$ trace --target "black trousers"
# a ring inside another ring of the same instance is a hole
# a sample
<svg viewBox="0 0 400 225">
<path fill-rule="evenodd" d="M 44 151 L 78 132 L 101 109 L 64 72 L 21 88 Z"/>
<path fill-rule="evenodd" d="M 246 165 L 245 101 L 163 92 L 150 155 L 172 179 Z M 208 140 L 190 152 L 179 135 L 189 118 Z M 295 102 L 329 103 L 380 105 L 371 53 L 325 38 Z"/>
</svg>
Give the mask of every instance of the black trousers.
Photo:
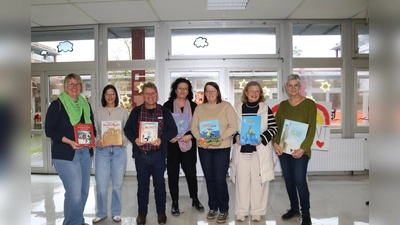
<svg viewBox="0 0 400 225">
<path fill-rule="evenodd" d="M 179 148 L 179 145 L 176 143 L 172 144 L 169 144 L 167 161 L 167 165 L 168 183 L 171 196 L 173 201 L 179 201 L 179 184 L 178 186 L 180 168 L 181 166 L 185 175 L 188 186 L 189 193 L 191 198 L 197 198 L 198 187 L 197 180 L 196 172 L 197 154 L 197 148 L 192 149 L 186 152 L 182 152 Z"/>
</svg>

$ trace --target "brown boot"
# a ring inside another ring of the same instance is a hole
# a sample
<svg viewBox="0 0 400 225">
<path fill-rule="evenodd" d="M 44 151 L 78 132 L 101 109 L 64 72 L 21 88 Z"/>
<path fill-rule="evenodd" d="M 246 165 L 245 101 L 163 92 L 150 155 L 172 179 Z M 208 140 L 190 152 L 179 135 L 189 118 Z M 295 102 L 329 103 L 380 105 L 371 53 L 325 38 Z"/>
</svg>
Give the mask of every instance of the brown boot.
<svg viewBox="0 0 400 225">
<path fill-rule="evenodd" d="M 137 225 L 145 225 L 146 223 L 146 214 L 139 214 L 136 219 Z"/>
<path fill-rule="evenodd" d="M 165 212 L 163 213 L 158 213 L 158 221 L 159 225 L 164 225 L 166 223 L 167 219 Z"/>
</svg>

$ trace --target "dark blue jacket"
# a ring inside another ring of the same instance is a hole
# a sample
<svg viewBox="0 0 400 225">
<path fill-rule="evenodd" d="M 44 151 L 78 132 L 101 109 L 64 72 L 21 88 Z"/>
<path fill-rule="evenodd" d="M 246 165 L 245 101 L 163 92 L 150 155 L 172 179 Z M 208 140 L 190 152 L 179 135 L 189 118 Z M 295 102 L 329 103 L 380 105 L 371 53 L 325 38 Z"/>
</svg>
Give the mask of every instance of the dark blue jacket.
<svg viewBox="0 0 400 225">
<path fill-rule="evenodd" d="M 175 123 L 171 113 L 168 109 L 160 105 L 162 109 L 164 124 L 162 132 L 160 139 L 161 139 L 161 149 L 163 152 L 165 159 L 168 155 L 168 145 L 169 141 L 175 137 L 178 133 L 178 131 Z M 135 158 L 139 153 L 139 146 L 136 145 L 135 140 L 138 136 L 138 120 L 140 112 L 140 109 L 143 104 L 139 106 L 136 106 L 131 112 L 124 128 L 124 131 L 126 136 L 132 144 L 132 157 Z"/>
<path fill-rule="evenodd" d="M 45 132 L 47 137 L 51 138 L 52 142 L 51 151 L 52 159 L 59 159 L 71 161 L 74 159 L 75 152 L 70 145 L 62 142 L 62 138 L 65 137 L 71 140 L 75 140 L 74 134 L 74 130 L 67 113 L 62 103 L 58 100 L 54 100 L 49 107 L 46 115 L 45 122 Z M 94 129 L 94 122 L 93 112 L 90 106 L 90 117 L 92 121 L 95 134 L 96 136 L 96 129 Z M 85 123 L 84 117 L 82 112 L 80 123 Z M 93 156 L 93 150 L 94 149 L 90 148 L 90 155 Z"/>
</svg>

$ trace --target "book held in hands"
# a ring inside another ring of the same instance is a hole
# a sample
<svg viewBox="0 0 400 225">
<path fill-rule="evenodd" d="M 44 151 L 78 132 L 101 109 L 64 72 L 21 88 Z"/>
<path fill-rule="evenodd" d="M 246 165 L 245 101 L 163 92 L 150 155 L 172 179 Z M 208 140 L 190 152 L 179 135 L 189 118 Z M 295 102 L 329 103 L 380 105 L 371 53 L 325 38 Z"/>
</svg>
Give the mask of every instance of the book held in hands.
<svg viewBox="0 0 400 225">
<path fill-rule="evenodd" d="M 282 146 L 282 152 L 289 154 L 292 154 L 295 150 L 299 149 L 307 134 L 308 128 L 309 125 L 304 123 L 291 120 L 285 119 L 282 133 L 279 145 Z"/>
<path fill-rule="evenodd" d="M 260 135 L 261 120 L 261 116 L 257 116 L 253 115 L 255 116 L 242 116 L 241 130 L 240 137 L 240 144 L 243 145 L 250 144 L 248 145 L 255 144 L 260 144 Z"/>
<path fill-rule="evenodd" d="M 178 130 L 178 134 L 176 138 L 178 138 L 178 139 L 184 136 L 186 132 L 188 132 L 190 129 L 190 114 L 186 113 L 172 113 L 172 115 L 174 119 Z"/>
<path fill-rule="evenodd" d="M 74 131 L 75 141 L 80 145 L 86 147 L 95 147 L 96 144 L 94 142 L 94 137 L 93 125 L 91 124 L 85 124 L 79 123 L 75 125 L 74 126 Z"/>
<path fill-rule="evenodd" d="M 158 122 L 150 122 L 142 121 L 140 122 L 139 131 L 139 138 L 141 142 L 152 142 L 158 139 Z"/>
<path fill-rule="evenodd" d="M 219 124 L 218 120 L 210 120 L 206 121 L 203 121 L 199 123 L 200 133 L 200 139 L 199 141 L 200 145 L 205 146 L 211 145 L 215 146 L 219 146 L 221 142 Z"/>
<path fill-rule="evenodd" d="M 102 121 L 101 124 L 101 140 L 105 146 L 113 145 L 121 145 L 123 144 L 122 125 L 122 121 L 118 120 L 114 120 L 110 121 Z"/>
</svg>

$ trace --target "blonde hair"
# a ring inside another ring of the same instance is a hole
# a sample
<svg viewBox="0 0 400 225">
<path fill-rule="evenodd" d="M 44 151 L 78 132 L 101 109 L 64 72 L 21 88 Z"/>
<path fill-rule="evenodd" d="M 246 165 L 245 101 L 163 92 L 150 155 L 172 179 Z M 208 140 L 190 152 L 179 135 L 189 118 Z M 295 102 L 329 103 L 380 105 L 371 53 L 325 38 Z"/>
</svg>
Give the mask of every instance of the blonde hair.
<svg viewBox="0 0 400 225">
<path fill-rule="evenodd" d="M 258 100 L 258 102 L 263 102 L 265 101 L 265 97 L 263 91 L 263 90 L 259 82 L 255 81 L 251 81 L 246 84 L 246 85 L 243 89 L 242 93 L 241 100 L 243 103 L 247 103 L 248 101 L 248 99 L 246 93 L 248 90 L 250 86 L 258 86 L 260 90 L 260 96 Z"/>
<path fill-rule="evenodd" d="M 82 93 L 82 80 L 80 76 L 81 75 L 79 75 L 75 73 L 71 73 L 67 75 L 66 76 L 64 79 L 63 85 L 64 91 L 67 91 L 69 81 L 73 79 L 77 81 L 80 84 L 81 88 L 80 93 Z"/>
</svg>

